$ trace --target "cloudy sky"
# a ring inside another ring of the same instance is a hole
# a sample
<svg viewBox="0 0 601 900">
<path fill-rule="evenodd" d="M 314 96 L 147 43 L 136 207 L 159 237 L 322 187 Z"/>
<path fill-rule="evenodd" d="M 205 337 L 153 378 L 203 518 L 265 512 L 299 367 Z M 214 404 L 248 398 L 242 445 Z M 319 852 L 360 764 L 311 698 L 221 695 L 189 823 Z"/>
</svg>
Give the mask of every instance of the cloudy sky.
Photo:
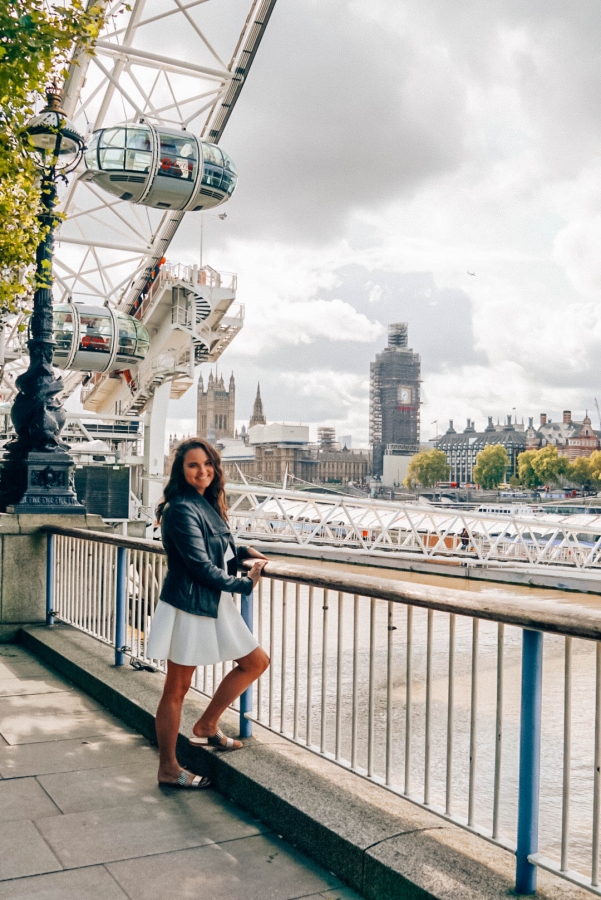
<svg viewBox="0 0 601 900">
<path fill-rule="evenodd" d="M 238 299 L 246 304 L 246 326 L 222 358 L 219 369 L 236 373 L 239 423 L 248 419 L 258 379 L 268 419 L 334 425 L 358 445 L 368 440 L 369 361 L 385 346 L 388 322 L 408 320 L 410 345 L 421 354 L 423 382 L 422 434 L 427 439 L 452 418 L 463 426 L 468 417 L 483 425 L 486 416 L 560 414 L 565 407 L 580 416 L 601 392 L 596 365 L 601 349 L 601 10 L 597 2 L 462 0 L 454 4 L 437 0 L 279 0 L 255 63 L 221 143 L 239 167 L 240 182 L 223 221 L 208 213 L 205 218 L 205 262 L 239 275 Z M 189 216 L 172 246 L 172 257 L 193 262 L 198 255 L 199 219 Z M 170 408 L 170 429 L 191 431 L 196 399 L 192 391 Z"/>
</svg>

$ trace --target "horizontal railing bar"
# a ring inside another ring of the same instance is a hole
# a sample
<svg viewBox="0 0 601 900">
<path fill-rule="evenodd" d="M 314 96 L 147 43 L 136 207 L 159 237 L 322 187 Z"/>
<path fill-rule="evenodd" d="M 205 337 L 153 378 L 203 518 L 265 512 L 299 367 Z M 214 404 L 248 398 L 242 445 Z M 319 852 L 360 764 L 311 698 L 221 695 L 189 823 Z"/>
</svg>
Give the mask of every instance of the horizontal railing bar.
<svg viewBox="0 0 601 900">
<path fill-rule="evenodd" d="M 90 530 L 51 525 L 41 527 L 41 532 L 54 534 L 102 543 L 134 550 L 144 550 L 162 555 L 166 555 L 163 545 L 160 541 L 150 540 L 119 535 L 109 532 L 101 532 Z"/>
<path fill-rule="evenodd" d="M 480 830 L 477 826 L 470 826 L 464 817 L 446 814 L 444 808 L 434 804 L 425 804 L 414 796 L 405 794 L 401 788 L 386 784 L 386 779 L 378 775 L 369 776 L 365 768 L 353 768 L 350 762 L 342 758 L 337 759 L 334 753 L 327 751 L 323 753 L 318 745 L 301 742 L 300 746 L 310 752 L 323 758 L 345 770 L 350 771 L 359 778 L 369 782 L 407 801 L 417 807 L 439 817 L 484 840 L 515 855 L 516 843 L 506 838 L 494 838 L 489 830 L 485 829 Z M 257 726 L 280 737 L 292 738 L 292 733 L 282 734 L 277 727 L 270 727 L 265 721 L 259 720 L 255 714 L 246 716 Z"/>
<path fill-rule="evenodd" d="M 308 566 L 293 565 L 270 560 L 263 571 L 264 576 L 272 579 L 292 581 L 310 586 L 377 598 L 443 612 L 490 620 L 529 629 L 562 634 L 593 640 L 601 640 L 601 610 L 587 607 L 568 605 L 545 599 L 544 603 L 520 598 L 501 600 L 455 589 L 423 586 L 410 588 L 400 587 L 397 580 L 357 574 L 349 575 L 333 570 L 322 569 L 316 570 Z"/>
<path fill-rule="evenodd" d="M 592 885 L 590 879 L 573 870 L 561 871 L 560 865 L 538 853 L 529 855 L 528 860 L 535 865 L 543 869 L 596 895 L 601 897 L 601 887 L 596 887 Z"/>
<path fill-rule="evenodd" d="M 269 560 L 263 574 L 268 578 L 380 599 L 438 611 L 489 620 L 524 628 L 594 640 L 601 640 L 601 610 L 587 607 L 563 604 L 547 599 L 543 602 L 520 598 L 499 600 L 456 589 L 423 586 L 416 588 L 400 587 L 397 580 L 359 574 L 350 575 L 337 571 Z M 165 550 L 160 542 L 106 533 L 59 526 L 44 526 L 41 531 L 165 555 Z"/>
</svg>

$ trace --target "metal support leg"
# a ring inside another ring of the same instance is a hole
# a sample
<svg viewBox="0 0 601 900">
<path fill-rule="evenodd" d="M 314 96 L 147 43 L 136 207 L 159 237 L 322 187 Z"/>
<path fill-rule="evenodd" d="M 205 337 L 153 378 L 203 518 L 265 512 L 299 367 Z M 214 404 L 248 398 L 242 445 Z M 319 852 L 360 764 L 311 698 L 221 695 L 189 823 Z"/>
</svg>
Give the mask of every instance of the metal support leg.
<svg viewBox="0 0 601 900">
<path fill-rule="evenodd" d="M 126 557 L 127 552 L 126 548 L 118 547 L 117 551 L 116 574 L 115 622 L 116 626 L 115 631 L 115 666 L 123 666 L 125 660 L 126 626 L 126 604 L 127 582 Z"/>
<path fill-rule="evenodd" d="M 521 894 L 533 894 L 536 890 L 536 866 L 529 861 L 528 857 L 538 851 L 538 830 L 539 808 L 540 766 L 543 633 L 523 629 L 521 710 L 517 852 L 516 877 L 516 893 Z"/>
<path fill-rule="evenodd" d="M 253 689 L 251 684 L 243 693 L 240 698 L 240 737 L 245 738 L 252 736 L 252 722 L 246 715 L 252 712 L 252 703 Z M 241 615 L 251 632 L 253 628 L 253 594 L 251 590 L 251 594 L 241 594 Z"/>
<path fill-rule="evenodd" d="M 46 623 L 49 627 L 54 624 L 54 572 L 55 550 L 55 534 L 47 534 L 47 555 L 46 578 Z"/>
</svg>

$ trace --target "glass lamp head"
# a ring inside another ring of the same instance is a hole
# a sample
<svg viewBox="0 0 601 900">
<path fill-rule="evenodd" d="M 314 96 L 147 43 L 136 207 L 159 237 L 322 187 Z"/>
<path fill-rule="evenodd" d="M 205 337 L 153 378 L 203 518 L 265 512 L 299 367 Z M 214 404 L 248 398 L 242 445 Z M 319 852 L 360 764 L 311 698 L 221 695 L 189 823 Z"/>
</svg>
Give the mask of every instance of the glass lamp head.
<svg viewBox="0 0 601 900">
<path fill-rule="evenodd" d="M 70 171 L 78 165 L 85 147 L 84 140 L 75 127 L 67 118 L 61 107 L 62 92 L 54 85 L 46 91 L 47 103 L 45 108 L 28 122 L 25 129 L 35 150 L 38 164 L 45 169 L 49 164 L 62 171 Z"/>
</svg>

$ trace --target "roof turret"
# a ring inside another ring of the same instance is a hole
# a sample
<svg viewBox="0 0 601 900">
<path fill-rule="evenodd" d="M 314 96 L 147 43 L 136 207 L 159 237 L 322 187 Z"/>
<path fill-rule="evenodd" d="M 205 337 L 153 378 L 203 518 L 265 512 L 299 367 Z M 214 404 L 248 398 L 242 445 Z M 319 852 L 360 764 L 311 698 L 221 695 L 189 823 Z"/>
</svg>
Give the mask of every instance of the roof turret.
<svg viewBox="0 0 601 900">
<path fill-rule="evenodd" d="M 260 393 L 260 383 L 258 383 L 256 396 L 253 407 L 253 412 L 249 424 L 249 428 L 255 425 L 266 425 L 266 419 L 264 414 L 262 401 Z"/>
</svg>

